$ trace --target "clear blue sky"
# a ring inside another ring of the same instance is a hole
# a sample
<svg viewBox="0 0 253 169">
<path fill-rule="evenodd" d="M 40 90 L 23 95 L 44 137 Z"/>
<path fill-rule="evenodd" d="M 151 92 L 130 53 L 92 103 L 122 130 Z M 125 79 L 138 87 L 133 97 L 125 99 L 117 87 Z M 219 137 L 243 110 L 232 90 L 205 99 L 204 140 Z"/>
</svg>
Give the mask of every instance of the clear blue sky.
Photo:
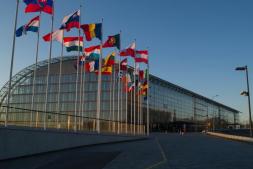
<svg viewBox="0 0 253 169">
<path fill-rule="evenodd" d="M 104 18 L 104 36 L 114 34 L 122 30 L 122 47 L 126 46 L 136 38 L 137 40 L 137 47 L 141 49 L 148 47 L 150 48 L 150 65 L 151 73 L 171 82 L 203 95 L 210 98 L 216 94 L 220 95 L 215 100 L 244 112 L 243 118 L 247 118 L 247 100 L 239 95 L 240 91 L 246 88 L 244 73 L 236 72 L 233 70 L 237 66 L 248 64 L 249 67 L 251 84 L 253 84 L 253 0 L 140 0 L 56 0 L 55 10 L 56 16 L 55 27 L 59 27 L 62 17 L 76 10 L 82 4 L 82 23 L 99 22 Z M 0 6 L 0 54 L 1 58 L 0 67 L 0 86 L 4 85 L 8 79 L 11 53 L 11 45 L 13 34 L 14 17 L 16 0 L 9 0 Z M 34 62 L 36 35 L 29 32 L 29 35 L 17 39 L 14 72 L 15 73 Z M 37 14 L 23 14 L 24 4 L 21 2 L 19 15 L 18 26 L 21 26 Z M 49 15 L 44 14 L 42 18 L 42 34 L 47 34 L 50 30 L 50 20 Z M 39 53 L 40 60 L 47 59 L 49 45 L 41 40 L 40 55 Z M 54 56 L 58 56 L 60 52 L 59 44 L 55 43 L 53 52 Z M 68 34 L 70 35 L 76 35 L 76 30 Z"/>
</svg>

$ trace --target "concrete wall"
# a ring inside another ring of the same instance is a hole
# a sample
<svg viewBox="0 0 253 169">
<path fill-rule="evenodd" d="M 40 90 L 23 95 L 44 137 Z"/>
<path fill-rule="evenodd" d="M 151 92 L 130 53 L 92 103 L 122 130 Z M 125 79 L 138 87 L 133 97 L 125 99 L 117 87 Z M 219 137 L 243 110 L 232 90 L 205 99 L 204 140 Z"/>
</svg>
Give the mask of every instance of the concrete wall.
<svg viewBox="0 0 253 169">
<path fill-rule="evenodd" d="M 0 160 L 30 155 L 46 152 L 59 150 L 71 148 L 88 145 L 98 144 L 112 142 L 124 141 L 128 141 L 137 139 L 141 139 L 140 137 L 124 136 L 117 136 L 108 134 L 84 133 L 70 133 L 62 131 L 54 130 L 49 130 L 45 131 L 40 129 L 34 129 L 15 127 L 10 127 L 6 128 L 4 127 L 0 127 Z"/>
</svg>

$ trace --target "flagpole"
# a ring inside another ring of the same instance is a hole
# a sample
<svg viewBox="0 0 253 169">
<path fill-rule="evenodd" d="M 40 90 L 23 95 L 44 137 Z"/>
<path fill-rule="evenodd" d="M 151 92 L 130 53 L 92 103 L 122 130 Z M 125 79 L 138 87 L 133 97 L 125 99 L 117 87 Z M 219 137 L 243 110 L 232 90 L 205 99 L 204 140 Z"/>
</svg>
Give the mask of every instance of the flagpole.
<svg viewBox="0 0 253 169">
<path fill-rule="evenodd" d="M 82 106 L 81 110 L 82 114 L 82 121 L 81 119 L 82 123 L 82 128 L 83 130 L 84 118 L 85 104 L 84 99 L 85 101 L 85 86 L 86 88 L 85 84 L 86 76 L 85 67 L 86 61 L 86 57 L 84 56 L 85 57 L 84 60 L 84 62 L 82 66 L 82 69 L 84 69 L 83 78 L 83 83 L 82 98 Z M 84 41 L 84 37 L 86 35 L 83 35 L 83 41 Z M 83 44 L 85 47 L 84 42 L 83 43 Z M 84 52 L 83 54 L 84 55 Z"/>
<path fill-rule="evenodd" d="M 126 86 L 125 91 L 125 93 L 126 97 L 125 95 L 126 99 L 125 97 L 126 101 L 126 105 L 125 109 L 126 115 L 125 113 L 126 117 L 126 118 L 125 122 L 126 120 L 125 129 L 126 135 L 128 132 L 128 89 L 127 91 L 128 87 L 128 77 L 129 79 L 128 74 L 128 67 L 126 71 L 126 76 L 127 78 L 125 84 L 126 82 L 125 86 L 126 84 L 125 88 Z"/>
<path fill-rule="evenodd" d="M 123 81 L 121 78 L 120 85 L 120 131 L 122 134 L 122 127 L 123 123 L 122 125 L 123 121 Z M 122 72 L 122 79 L 123 77 L 123 70 Z"/>
<path fill-rule="evenodd" d="M 134 96 L 133 94 L 134 102 L 134 106 L 133 104 L 134 108 L 134 115 L 133 113 L 134 118 L 133 125 L 134 123 L 133 129 L 134 127 L 134 134 L 135 136 L 135 132 L 136 128 L 135 130 L 136 126 L 135 127 L 136 123 L 135 125 L 136 121 L 136 62 L 134 62 Z"/>
<path fill-rule="evenodd" d="M 7 103 L 7 107 L 5 117 L 5 127 L 7 127 L 8 123 L 8 119 L 9 107 L 10 101 L 11 87 L 12 87 L 11 83 L 12 77 L 13 67 L 14 59 L 15 51 L 16 37 L 16 33 L 15 35 L 17 26 L 18 13 L 19 5 L 19 0 L 17 0 L 16 7 L 16 12 L 15 16 L 14 29 L 13 39 L 12 50 L 11 61 L 10 70 L 9 81 L 8 90 Z"/>
<path fill-rule="evenodd" d="M 121 58 L 119 54 L 119 66 L 118 64 L 119 67 L 118 72 L 119 70 L 118 75 L 118 118 L 117 116 L 118 123 L 117 121 L 118 125 L 116 126 L 118 126 L 117 130 L 117 134 L 121 133 L 120 132 L 120 121 L 119 123 L 120 119 L 120 85 L 121 87 L 120 80 L 121 82 L 120 78 L 121 66 Z M 119 52 L 121 49 L 121 42 L 118 43 L 120 43 Z M 121 35 L 121 30 L 120 32 L 120 37 Z"/>
<path fill-rule="evenodd" d="M 142 95 L 140 95 L 140 120 L 141 130 L 141 134 L 143 134 L 143 116 L 142 103 Z"/>
<path fill-rule="evenodd" d="M 48 92 L 49 80 L 50 70 L 50 66 L 52 55 L 52 33 L 50 35 L 50 48 L 49 52 L 48 65 L 47 73 L 46 86 L 46 93 L 45 100 L 44 115 L 44 123 L 43 127 L 45 131 L 46 130 L 46 126 L 47 110 L 48 94 L 49 90 Z M 54 15 L 55 11 L 53 11 L 51 21 L 51 33 L 52 31 L 53 33 L 54 23 Z M 54 8 L 54 2 L 53 4 L 53 10 Z"/>
<path fill-rule="evenodd" d="M 76 91 L 75 100 L 75 105 L 74 110 L 75 108 L 74 117 L 74 130 L 76 133 L 77 127 L 77 111 L 78 107 L 77 109 L 78 104 L 77 106 L 78 94 L 78 88 L 79 74 L 79 70 L 80 54 L 80 36 L 81 32 L 80 27 L 79 25 L 78 34 L 78 39 L 79 43 L 78 50 L 77 67 L 76 76 L 76 89 L 75 87 Z M 81 4 L 80 7 L 79 12 L 80 10 L 79 22 L 80 24 L 81 16 L 81 6 L 82 8 Z"/>
<path fill-rule="evenodd" d="M 117 111 L 118 112 L 117 115 L 117 134 L 119 134 L 119 123 L 120 117 L 119 119 L 120 113 L 120 99 L 119 101 L 120 95 L 120 85 L 119 81 L 121 80 L 119 80 L 120 76 L 119 78 L 120 74 L 120 67 L 121 61 L 119 60 L 121 60 L 119 57 L 118 70 L 117 81 L 118 85 L 117 96 L 118 94 L 117 98 L 117 102 L 118 106 Z"/>
<path fill-rule="evenodd" d="M 101 99 L 100 97 L 102 93 L 100 92 L 102 91 L 101 88 L 101 83 L 102 71 L 101 73 L 102 67 L 102 56 L 103 52 L 102 54 L 103 42 L 103 31 L 101 27 L 101 36 L 102 34 L 101 39 L 100 50 L 99 65 L 98 80 L 97 96 L 97 105 L 96 120 L 96 129 L 97 133 L 100 133 L 100 122 L 99 118 L 100 120 L 101 106 L 100 108 L 101 104 Z M 102 19 L 102 27 L 103 25 L 103 17 Z"/>
<path fill-rule="evenodd" d="M 140 73 L 140 64 L 137 65 L 139 65 L 138 68 L 138 72 L 137 79 L 138 77 L 137 90 L 137 129 L 139 135 L 140 133 L 140 75 L 139 77 Z"/>
<path fill-rule="evenodd" d="M 149 56 L 148 54 L 148 58 L 147 71 L 147 134 L 149 137 L 149 131 L 150 133 L 149 128 L 149 119 L 150 121 L 149 116 L 150 116 L 149 111 Z M 149 48 L 147 48 L 148 50 L 149 52 Z"/>
<path fill-rule="evenodd" d="M 30 122 L 30 127 L 32 127 L 33 115 L 34 105 L 35 85 L 36 78 L 37 68 L 38 59 L 39 47 L 40 31 L 41 14 L 41 12 L 40 10 L 39 17 L 39 29 L 37 33 L 37 39 L 36 50 L 35 63 L 35 67 L 33 76 L 33 80 L 32 95 L 31 107 Z"/>
<path fill-rule="evenodd" d="M 83 105 L 82 107 L 83 95 L 83 60 L 80 61 L 82 62 L 79 61 L 80 64 L 81 63 L 81 68 L 80 72 L 81 71 L 80 79 L 81 83 L 80 81 L 79 97 L 79 111 L 78 115 L 79 117 L 78 116 L 79 121 L 78 119 L 79 123 L 78 125 L 79 127 L 79 131 L 81 128 L 81 117 L 82 109 Z M 80 58 L 81 53 L 80 55 L 80 49 L 79 52 L 79 60 Z"/>
<path fill-rule="evenodd" d="M 135 132 L 136 128 L 135 130 L 136 125 L 135 127 L 136 123 L 136 63 L 134 59 L 134 74 L 133 72 L 134 76 L 134 97 L 133 95 L 134 99 L 134 116 L 133 114 L 134 118 L 134 123 L 133 121 L 134 127 L 133 125 L 134 129 L 134 134 L 135 136 Z M 135 45 L 136 43 L 136 38 L 135 40 Z M 135 52 L 135 57 L 136 55 L 136 50 Z"/>
<path fill-rule="evenodd" d="M 133 103 L 132 104 L 133 96 L 132 95 L 133 95 L 132 88 L 130 92 L 131 95 L 130 104 L 132 105 L 130 107 L 131 107 L 131 114 L 130 114 L 130 124 L 131 124 L 130 129 L 132 134 L 133 133 L 132 129 L 133 129 L 133 126 L 132 126 L 133 124 L 132 122 L 133 122 Z M 131 84 L 132 85 L 132 84 Z M 131 87 L 132 87 L 132 86 Z"/>
<path fill-rule="evenodd" d="M 60 109 L 60 104 L 61 88 L 62 72 L 62 64 L 63 58 L 64 46 L 63 42 L 64 36 L 64 29 L 61 31 L 63 31 L 62 34 L 63 32 L 62 36 L 61 51 L 61 56 L 60 61 L 59 72 L 58 87 L 58 91 L 57 106 L 57 115 L 56 119 L 57 129 L 59 129 L 60 128 L 59 123 L 59 115 L 61 111 L 60 112 L 61 107 Z"/>
<path fill-rule="evenodd" d="M 112 114 L 113 118 L 112 116 L 113 122 L 113 132 L 115 132 L 115 89 L 114 91 L 115 87 L 115 73 L 116 75 L 115 70 L 115 65 L 112 67 L 114 68 L 113 71 L 113 89 L 112 93 L 113 92 L 112 102 L 113 116 Z"/>
<path fill-rule="evenodd" d="M 112 109 L 112 91 L 111 93 L 112 89 L 112 79 L 113 81 L 112 77 L 113 79 L 113 74 L 111 74 L 110 79 L 110 84 L 109 82 L 110 86 L 109 93 L 110 96 L 109 101 L 110 101 L 109 105 L 110 103 L 109 108 L 109 128 L 108 129 L 110 133 L 111 128 L 111 124 L 112 116 L 111 118 L 112 114 L 112 111 L 111 113 Z"/>
</svg>

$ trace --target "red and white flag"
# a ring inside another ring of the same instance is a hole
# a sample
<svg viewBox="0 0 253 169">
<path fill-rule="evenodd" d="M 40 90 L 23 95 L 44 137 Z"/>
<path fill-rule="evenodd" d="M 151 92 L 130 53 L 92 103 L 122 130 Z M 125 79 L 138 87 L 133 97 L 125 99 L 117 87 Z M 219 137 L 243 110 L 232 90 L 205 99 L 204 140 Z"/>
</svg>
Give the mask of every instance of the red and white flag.
<svg viewBox="0 0 253 169">
<path fill-rule="evenodd" d="M 148 51 L 146 50 L 142 50 L 140 51 L 136 50 L 136 53 L 135 62 L 142 62 L 148 64 Z"/>
<path fill-rule="evenodd" d="M 125 49 L 121 51 L 120 52 L 120 56 L 128 56 L 135 57 L 135 53 L 136 43 L 134 42 L 131 44 Z"/>
<path fill-rule="evenodd" d="M 43 36 L 44 41 L 49 42 L 51 39 L 52 36 L 52 41 L 56 40 L 57 41 L 61 43 L 63 42 L 63 30 L 59 30 L 61 29 L 57 30 L 51 33 L 45 34 L 47 35 Z"/>
<path fill-rule="evenodd" d="M 127 58 L 123 60 L 122 60 L 120 64 L 120 70 L 126 71 L 127 69 Z"/>
</svg>

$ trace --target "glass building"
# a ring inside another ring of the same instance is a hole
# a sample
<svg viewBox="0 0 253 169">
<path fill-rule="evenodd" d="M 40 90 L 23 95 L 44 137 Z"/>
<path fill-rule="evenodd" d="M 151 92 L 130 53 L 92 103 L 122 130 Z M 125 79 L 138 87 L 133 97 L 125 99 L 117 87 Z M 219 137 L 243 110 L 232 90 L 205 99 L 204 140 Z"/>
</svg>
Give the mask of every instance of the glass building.
<svg viewBox="0 0 253 169">
<path fill-rule="evenodd" d="M 71 129 L 88 130 L 94 130 L 96 126 L 97 114 L 97 82 L 98 76 L 94 73 L 86 73 L 80 69 L 79 74 L 77 74 L 76 63 L 76 57 L 71 56 L 60 58 L 52 58 L 50 66 L 50 75 L 48 79 L 48 90 L 46 90 L 48 66 L 47 60 L 39 62 L 37 65 L 32 65 L 18 72 L 12 79 L 12 83 L 9 112 L 7 117 L 8 125 L 15 125 L 39 127 Z M 214 101 L 195 93 L 154 76 L 150 74 L 149 95 L 150 123 L 149 128 L 153 131 L 159 131 L 163 130 L 176 131 L 183 128 L 193 131 L 199 131 L 205 129 L 215 129 L 234 128 L 239 123 L 239 111 Z M 124 83 L 118 83 L 118 74 L 114 72 L 112 76 L 102 75 L 101 110 L 99 120 L 101 131 L 110 132 L 144 132 L 147 124 L 147 106 L 145 98 L 135 95 L 135 105 L 133 102 L 134 98 L 134 94 L 123 91 L 124 87 Z M 2 88 L 0 92 L 0 124 L 4 124 L 6 117 L 6 111 L 8 87 L 8 81 Z M 60 77 L 60 65 L 62 65 L 62 73 Z M 131 67 L 128 71 L 132 72 Z"/>
</svg>

